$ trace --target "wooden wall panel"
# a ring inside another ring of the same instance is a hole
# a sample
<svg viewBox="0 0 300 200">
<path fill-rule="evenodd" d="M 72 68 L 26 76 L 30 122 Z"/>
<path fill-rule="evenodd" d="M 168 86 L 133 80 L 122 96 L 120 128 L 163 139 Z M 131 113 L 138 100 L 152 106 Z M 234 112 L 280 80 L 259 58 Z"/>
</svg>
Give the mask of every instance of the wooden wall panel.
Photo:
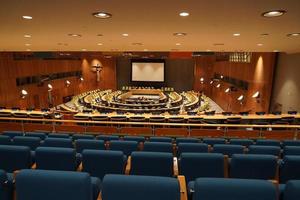
<svg viewBox="0 0 300 200">
<path fill-rule="evenodd" d="M 77 76 L 64 79 L 59 79 L 51 81 L 53 88 L 52 94 L 54 105 L 62 104 L 64 96 L 75 95 L 87 91 L 99 88 L 105 89 L 107 88 L 116 89 L 116 77 L 115 62 L 114 58 L 106 59 L 100 53 L 98 54 L 93 53 L 93 55 L 85 54 L 81 55 L 82 59 L 80 60 L 44 60 L 40 59 L 28 60 L 13 60 L 13 53 L 0 53 L 0 106 L 4 106 L 8 107 L 19 106 L 22 108 L 33 107 L 39 108 L 48 107 L 48 97 L 47 84 L 51 82 L 45 82 L 43 86 L 39 86 L 35 84 L 26 85 L 18 87 L 16 84 L 16 77 L 22 77 L 56 73 L 60 72 L 77 71 L 82 70 L 84 80 L 82 83 Z M 90 70 L 90 66 L 93 59 L 97 59 L 100 60 L 104 67 L 101 73 L 101 78 L 100 82 L 96 82 L 96 74 Z M 20 90 L 25 89 L 29 94 L 27 98 L 23 99 L 20 98 Z M 68 87 L 65 86 L 65 81 L 68 79 L 72 84 Z"/>
</svg>

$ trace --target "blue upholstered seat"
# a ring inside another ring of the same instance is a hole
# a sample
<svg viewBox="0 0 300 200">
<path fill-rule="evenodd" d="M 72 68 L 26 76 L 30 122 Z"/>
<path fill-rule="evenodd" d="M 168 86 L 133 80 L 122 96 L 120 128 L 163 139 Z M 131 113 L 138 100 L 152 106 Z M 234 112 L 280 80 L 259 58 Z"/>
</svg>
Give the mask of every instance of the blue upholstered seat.
<svg viewBox="0 0 300 200">
<path fill-rule="evenodd" d="M 299 200 L 300 198 L 300 180 L 298 179 L 299 180 L 294 180 L 288 181 L 285 187 L 285 189 L 283 195 L 283 200 Z"/>
<path fill-rule="evenodd" d="M 99 135 L 95 138 L 99 140 L 104 140 L 105 142 L 108 141 L 115 140 L 119 140 L 119 136 L 115 135 Z"/>
<path fill-rule="evenodd" d="M 104 142 L 103 140 L 84 139 L 77 139 L 75 142 L 76 152 L 81 153 L 84 149 L 88 149 L 103 150 L 105 149 Z"/>
<path fill-rule="evenodd" d="M 80 134 L 74 134 L 72 137 L 74 141 L 75 139 L 75 141 L 79 139 L 87 139 L 91 140 L 95 139 L 94 135 Z"/>
<path fill-rule="evenodd" d="M 230 139 L 230 144 L 239 145 L 247 146 L 248 148 L 248 146 L 253 144 L 253 140 L 249 139 Z"/>
<path fill-rule="evenodd" d="M 274 179 L 276 178 L 277 168 L 277 157 L 272 155 L 265 155 L 243 154 L 233 154 L 230 165 L 230 177 L 232 178 L 253 179 Z"/>
<path fill-rule="evenodd" d="M 282 143 L 283 146 L 300 146 L 300 140 L 283 140 Z"/>
<path fill-rule="evenodd" d="M 223 138 L 204 138 L 203 141 L 203 143 L 205 143 L 212 146 L 216 144 L 225 144 L 226 142 L 227 141 Z"/>
<path fill-rule="evenodd" d="M 37 137 L 31 137 L 19 136 L 15 136 L 13 139 L 13 145 L 22 146 L 28 146 L 33 152 L 39 145 L 40 147 L 41 141 L 41 139 Z"/>
<path fill-rule="evenodd" d="M 179 174 L 185 176 L 187 184 L 188 183 L 194 180 L 199 177 L 224 177 L 224 155 L 219 153 L 182 153 L 179 160 Z"/>
<path fill-rule="evenodd" d="M 171 177 L 174 173 L 173 168 L 173 157 L 172 153 L 152 152 L 133 152 L 131 155 L 131 165 L 130 174 L 137 175 L 161 176 L 167 176 Z"/>
<path fill-rule="evenodd" d="M 138 142 L 134 141 L 119 141 L 113 140 L 111 141 L 110 142 L 109 149 L 112 150 L 122 151 L 126 156 L 129 156 L 133 151 L 137 151 L 138 149 Z"/>
<path fill-rule="evenodd" d="M 299 155 L 300 157 L 300 146 L 284 146 L 283 150 L 283 154 L 284 156 L 287 155 Z"/>
<path fill-rule="evenodd" d="M 171 143 L 161 142 L 146 142 L 144 143 L 144 147 L 143 151 L 154 152 L 165 152 L 172 153 L 173 151 L 173 145 Z"/>
<path fill-rule="evenodd" d="M 224 144 L 215 144 L 213 147 L 213 153 L 221 153 L 225 155 L 228 155 L 230 158 L 232 155 L 233 154 L 243 154 L 244 152 L 244 146 L 240 145 Z"/>
<path fill-rule="evenodd" d="M 176 146 L 178 146 L 178 154 L 180 157 L 181 153 L 188 152 L 203 153 L 207 153 L 208 151 L 208 145 L 204 143 L 180 143 Z"/>
<path fill-rule="evenodd" d="M 9 136 L 5 135 L 0 135 L 0 145 L 11 145 L 12 143 L 11 138 Z"/>
<path fill-rule="evenodd" d="M 280 166 L 280 183 L 285 183 L 290 180 L 300 180 L 300 156 L 294 155 L 287 155 L 289 156 L 284 156 Z"/>
<path fill-rule="evenodd" d="M 53 170 L 57 170 L 74 171 L 76 170 L 79 163 L 76 157 L 76 153 L 74 149 L 70 148 L 49 147 L 38 147 L 36 150 L 36 157 L 35 155 L 36 163 L 36 168 L 38 169 Z"/>
<path fill-rule="evenodd" d="M 281 148 L 278 146 L 273 146 L 257 145 L 251 145 L 247 148 L 249 149 L 248 153 L 251 154 L 261 154 L 270 155 L 279 156 L 281 151 Z"/>
<path fill-rule="evenodd" d="M 8 178 L 7 173 L 3 170 L 0 169 L 0 199 L 3 200 L 12 200 L 13 192 L 13 184 Z"/>
<path fill-rule="evenodd" d="M 17 170 L 30 168 L 32 163 L 30 148 L 28 147 L 23 146 L 5 145 L 0 145 L 0 169 L 2 169 L 6 171 L 11 173 Z"/>
<path fill-rule="evenodd" d="M 73 146 L 72 139 L 68 138 L 46 138 L 42 144 L 41 145 L 41 146 L 46 147 L 60 147 L 69 148 L 73 148 Z"/>
<path fill-rule="evenodd" d="M 10 137 L 11 139 L 16 136 L 23 136 L 24 135 L 23 132 L 19 131 L 3 131 L 2 134 Z"/>
<path fill-rule="evenodd" d="M 122 199 L 135 200 L 180 200 L 180 188 L 177 179 L 168 177 L 139 176 L 135 176 L 131 175 L 132 176 L 120 175 L 106 175 L 103 180 L 102 195 L 102 200 L 118 200 Z"/>
<path fill-rule="evenodd" d="M 280 142 L 279 140 L 265 139 L 259 139 L 256 141 L 256 145 L 272 146 L 276 146 L 280 147 Z"/>
<path fill-rule="evenodd" d="M 46 133 L 38 132 L 26 132 L 24 136 L 35 137 L 37 137 L 41 139 L 42 140 L 44 140 L 47 136 L 47 134 Z"/>
<path fill-rule="evenodd" d="M 70 137 L 70 135 L 66 133 L 51 133 L 50 135 L 49 133 L 47 137 L 50 138 L 64 138 L 69 139 Z"/>
<path fill-rule="evenodd" d="M 163 142 L 172 143 L 173 139 L 172 141 L 172 138 L 168 137 L 150 137 L 149 141 L 152 142 Z"/>
<path fill-rule="evenodd" d="M 16 179 L 16 190 L 17 200 L 64 200 L 68 199 L 77 200 L 96 200 L 97 195 L 97 191 L 100 191 L 100 180 L 98 179 L 92 181 L 92 179 L 88 173 L 80 172 L 53 171 L 44 170 L 23 170 L 17 174 Z"/>
<path fill-rule="evenodd" d="M 135 141 L 141 143 L 139 142 L 144 142 L 145 140 L 145 138 L 141 136 L 124 136 L 123 140 L 124 139 L 126 141 Z"/>
<path fill-rule="evenodd" d="M 201 140 L 197 138 L 193 138 L 179 137 L 181 138 L 176 138 L 176 142 L 177 144 L 180 143 L 199 143 L 200 141 Z"/>
<path fill-rule="evenodd" d="M 127 159 L 127 157 L 121 151 L 97 150 L 83 150 L 82 155 L 83 172 L 84 171 L 90 173 L 90 175 L 97 177 L 101 179 L 107 174 L 124 174 L 125 167 Z"/>
<path fill-rule="evenodd" d="M 264 180 L 229 179 L 219 178 L 198 178 L 195 182 L 194 192 L 193 196 L 193 200 L 277 200 L 276 188 L 270 181 Z"/>
</svg>

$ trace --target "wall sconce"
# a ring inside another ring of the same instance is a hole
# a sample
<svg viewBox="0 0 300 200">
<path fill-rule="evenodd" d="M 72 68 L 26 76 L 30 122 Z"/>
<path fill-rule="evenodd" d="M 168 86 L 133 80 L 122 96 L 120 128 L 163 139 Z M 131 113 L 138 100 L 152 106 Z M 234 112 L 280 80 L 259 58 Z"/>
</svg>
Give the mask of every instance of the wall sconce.
<svg viewBox="0 0 300 200">
<path fill-rule="evenodd" d="M 213 80 L 211 80 L 210 82 L 211 86 L 213 84 Z"/>
<path fill-rule="evenodd" d="M 230 92 L 230 88 L 227 88 L 225 91 L 225 93 L 229 93 Z"/>
<path fill-rule="evenodd" d="M 201 84 L 205 83 L 204 82 L 204 78 L 202 76 L 200 79 Z"/>
<path fill-rule="evenodd" d="M 225 77 L 222 75 L 219 77 L 222 79 Z"/>
<path fill-rule="evenodd" d="M 221 84 L 219 82 L 219 85 L 218 83 L 216 87 L 219 88 L 220 88 Z"/>
<path fill-rule="evenodd" d="M 82 82 L 85 80 L 83 79 L 85 78 L 81 77 L 78 79 Z"/>
<path fill-rule="evenodd" d="M 252 95 L 252 98 L 255 98 L 257 103 L 261 102 L 259 101 L 260 97 L 260 93 L 261 92 L 257 91 Z"/>
<path fill-rule="evenodd" d="M 69 80 L 66 80 L 65 83 L 66 87 L 69 87 L 71 83 Z"/>
<path fill-rule="evenodd" d="M 241 95 L 236 99 L 241 103 L 239 104 L 243 104 L 244 96 L 245 95 Z"/>
<path fill-rule="evenodd" d="M 48 84 L 47 88 L 48 86 L 48 90 L 49 92 L 52 91 L 53 87 L 51 84 Z"/>
<path fill-rule="evenodd" d="M 28 92 L 26 90 L 22 89 L 21 92 L 21 98 L 24 99 L 25 99 L 28 94 Z"/>
</svg>

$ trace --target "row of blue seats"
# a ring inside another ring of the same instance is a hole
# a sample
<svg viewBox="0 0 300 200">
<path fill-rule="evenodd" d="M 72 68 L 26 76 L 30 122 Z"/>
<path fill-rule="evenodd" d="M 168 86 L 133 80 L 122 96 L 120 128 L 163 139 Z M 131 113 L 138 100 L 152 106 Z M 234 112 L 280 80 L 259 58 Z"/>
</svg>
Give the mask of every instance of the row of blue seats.
<svg viewBox="0 0 300 200">
<path fill-rule="evenodd" d="M 79 173 L 58 171 L 36 170 L 21 170 L 16 176 L 15 183 L 16 187 L 15 192 L 17 200 L 54 200 L 52 199 L 61 200 L 71 199 L 74 200 L 88 200 L 95 199 L 95 195 L 100 194 L 99 192 L 101 189 L 101 197 L 97 199 L 108 200 L 118 200 L 122 199 L 139 200 L 151 200 L 155 199 L 162 200 L 187 200 L 187 193 L 185 184 L 178 179 L 166 177 L 140 176 L 136 175 L 126 176 L 128 175 L 106 175 L 101 182 L 99 181 L 97 187 L 93 184 L 92 178 L 86 173 L 81 172 Z M 235 200 L 239 200 L 243 199 L 250 200 L 255 200 L 259 199 L 268 200 L 278 200 L 277 186 L 271 182 L 266 180 L 240 179 L 210 178 L 199 178 L 195 180 L 195 185 L 192 200 L 218 200 L 222 199 Z M 299 200 L 300 196 L 300 180 L 294 180 L 288 182 L 282 194 L 282 200 Z M 5 172 L 0 171 L 0 196 L 1 200 L 12 200 L 13 187 L 11 182 L 7 178 Z M 95 193 L 95 187 L 97 190 Z"/>
<path fill-rule="evenodd" d="M 155 142 L 147 141 L 141 145 L 136 141 L 114 140 L 107 142 L 103 140 L 85 139 L 77 139 L 74 143 L 71 139 L 63 138 L 47 138 L 42 141 L 39 137 L 20 136 L 16 136 L 12 139 L 8 136 L 0 135 L 0 145 L 12 145 L 27 146 L 33 151 L 40 146 L 56 147 L 73 148 L 75 147 L 77 152 L 81 153 L 83 149 L 92 149 L 105 150 L 103 149 L 119 150 L 123 151 L 126 155 L 130 155 L 132 151 L 142 150 L 145 151 L 168 152 L 173 152 L 176 156 L 176 151 L 178 156 L 183 152 L 200 152 L 198 153 L 209 152 L 222 153 L 230 156 L 235 153 L 265 154 L 269 154 L 279 156 L 282 154 L 283 156 L 288 155 L 300 155 L 300 146 L 285 146 L 282 151 L 281 148 L 277 146 L 259 145 L 251 145 L 246 148 L 242 145 L 232 144 L 216 144 L 211 147 L 205 143 L 178 143 L 176 147 L 172 143 L 162 142 Z"/>
<path fill-rule="evenodd" d="M 174 176 L 178 174 L 186 176 L 187 182 L 193 181 L 197 177 L 224 177 L 239 178 L 272 179 L 279 180 L 283 184 L 288 180 L 300 178 L 300 156 L 285 156 L 280 162 L 276 156 L 270 155 L 240 154 L 233 154 L 229 163 L 228 157 L 218 153 L 182 153 L 178 159 L 174 158 L 172 153 L 152 152 L 148 152 L 134 151 L 129 158 L 122 151 L 96 150 L 83 150 L 81 158 L 77 157 L 74 149 L 68 148 L 46 147 L 37 147 L 35 154 L 35 162 L 32 161 L 32 156 L 28 147 L 18 146 L 10 146 L 0 145 L 0 168 L 12 174 L 16 170 L 31 168 L 34 162 L 33 168 L 50 170 L 83 171 L 89 172 L 92 175 L 101 178 L 106 174 L 113 173 L 122 174 L 126 173 L 130 174 L 139 175 Z"/>
</svg>

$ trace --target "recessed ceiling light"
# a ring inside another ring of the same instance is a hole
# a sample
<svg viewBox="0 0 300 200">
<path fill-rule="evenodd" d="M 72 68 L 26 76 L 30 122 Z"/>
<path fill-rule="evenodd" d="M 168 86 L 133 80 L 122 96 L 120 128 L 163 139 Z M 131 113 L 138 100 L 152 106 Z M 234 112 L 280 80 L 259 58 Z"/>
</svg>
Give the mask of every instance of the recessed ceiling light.
<svg viewBox="0 0 300 200">
<path fill-rule="evenodd" d="M 289 37 L 295 37 L 300 35 L 300 33 L 291 33 L 286 35 Z"/>
<path fill-rule="evenodd" d="M 216 43 L 212 45 L 216 46 L 223 46 L 225 44 L 223 43 Z"/>
<path fill-rule="evenodd" d="M 102 37 L 104 35 L 102 34 L 97 34 L 97 36 Z"/>
<path fill-rule="evenodd" d="M 257 46 L 263 46 L 263 44 L 259 43 L 258 42 Z"/>
<path fill-rule="evenodd" d="M 143 43 L 137 42 L 136 43 L 132 43 L 132 45 L 136 45 L 139 46 L 143 45 Z"/>
<path fill-rule="evenodd" d="M 273 11 L 268 11 L 261 14 L 263 15 L 261 16 L 270 18 L 273 17 L 277 17 L 281 16 L 287 12 L 284 10 L 271 10 Z"/>
<path fill-rule="evenodd" d="M 112 14 L 105 12 L 100 11 L 98 12 L 92 13 L 93 16 L 97 18 L 104 19 L 111 18 L 112 16 Z"/>
<path fill-rule="evenodd" d="M 25 34 L 24 37 L 27 38 L 31 38 L 31 35 L 27 34 Z"/>
<path fill-rule="evenodd" d="M 179 46 L 181 45 L 181 43 L 177 43 L 174 45 Z"/>
<path fill-rule="evenodd" d="M 269 36 L 269 34 L 267 33 L 263 33 L 259 35 L 263 36 Z"/>
<path fill-rule="evenodd" d="M 34 18 L 31 16 L 22 16 L 23 19 L 30 20 Z"/>
<path fill-rule="evenodd" d="M 26 42 L 25 46 L 31 46 L 31 44 L 27 43 Z"/>
<path fill-rule="evenodd" d="M 123 33 L 122 36 L 127 37 L 130 35 L 127 33 Z"/>
<path fill-rule="evenodd" d="M 87 49 L 80 49 L 83 51 L 87 51 Z"/>
<path fill-rule="evenodd" d="M 175 36 L 186 36 L 187 34 L 188 33 L 181 32 L 177 32 L 172 34 Z"/>
<path fill-rule="evenodd" d="M 182 12 L 178 14 L 181 15 L 179 16 L 185 17 L 189 16 L 189 13 L 187 12 Z"/>
<path fill-rule="evenodd" d="M 77 34 L 72 33 L 68 34 L 68 36 L 75 37 L 82 37 L 82 35 L 81 34 Z"/>
<path fill-rule="evenodd" d="M 31 49 L 26 49 L 26 51 L 31 51 Z"/>
<path fill-rule="evenodd" d="M 235 33 L 232 35 L 236 37 L 242 35 L 239 33 Z"/>
<path fill-rule="evenodd" d="M 104 44 L 100 43 L 97 43 L 98 46 L 102 46 Z"/>
</svg>

